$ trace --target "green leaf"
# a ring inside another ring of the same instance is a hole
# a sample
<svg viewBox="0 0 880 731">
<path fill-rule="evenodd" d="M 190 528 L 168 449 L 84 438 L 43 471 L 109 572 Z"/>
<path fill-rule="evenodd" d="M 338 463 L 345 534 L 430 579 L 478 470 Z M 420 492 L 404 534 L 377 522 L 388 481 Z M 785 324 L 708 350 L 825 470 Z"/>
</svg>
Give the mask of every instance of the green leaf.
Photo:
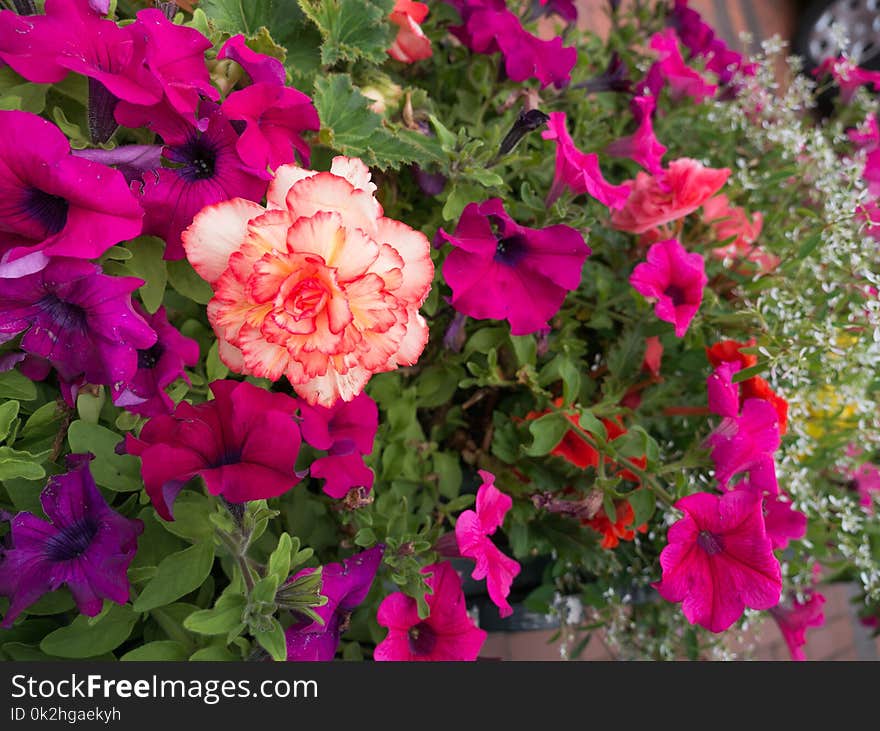
<svg viewBox="0 0 880 731">
<path fill-rule="evenodd" d="M 161 521 L 162 526 L 171 533 L 196 543 L 208 541 L 213 537 L 213 527 L 208 518 L 214 509 L 210 500 L 203 493 L 192 491 L 182 491 L 174 502 L 174 521 Z"/>
<path fill-rule="evenodd" d="M 204 582 L 211 570 L 214 560 L 214 548 L 211 542 L 205 541 L 164 558 L 158 566 L 157 574 L 144 588 L 141 594 L 134 603 L 134 611 L 142 612 L 171 603 L 195 590 Z"/>
<path fill-rule="evenodd" d="M 364 527 L 357 532 L 354 538 L 354 543 L 361 547 L 369 547 L 375 544 L 377 539 L 373 530 L 369 527 Z"/>
<path fill-rule="evenodd" d="M 30 480 L 19 478 L 3 479 L 3 486 L 8 494 L 15 508 L 19 511 L 27 511 L 37 515 L 42 515 L 42 508 L 40 498 L 40 493 L 45 485 L 45 481 L 41 479 L 35 480 Z"/>
<path fill-rule="evenodd" d="M 529 430 L 533 437 L 533 443 L 524 451 L 531 456 L 541 456 L 550 453 L 560 442 L 570 427 L 568 420 L 561 413 L 549 413 L 529 423 Z"/>
<path fill-rule="evenodd" d="M 496 173 L 485 168 L 473 168 L 469 171 L 469 175 L 481 185 L 488 188 L 498 187 L 503 185 L 504 183 L 503 179 Z"/>
<path fill-rule="evenodd" d="M 101 411 L 106 401 L 105 390 L 103 386 L 98 386 L 96 394 L 89 390 L 84 389 L 77 395 L 76 402 L 77 415 L 84 421 L 93 424 L 98 424 Z"/>
<path fill-rule="evenodd" d="M 120 435 L 98 424 L 91 424 L 82 420 L 77 420 L 71 424 L 68 430 L 68 440 L 72 452 L 77 453 L 91 452 L 95 457 L 90 466 L 95 481 L 99 485 L 118 492 L 138 491 L 142 488 L 139 461 L 135 456 L 116 454 L 115 448 L 120 439 Z"/>
<path fill-rule="evenodd" d="M 44 110 L 46 92 L 50 87 L 45 84 L 39 84 L 28 82 L 7 66 L 0 68 L 0 110 L 20 110 L 39 114 Z"/>
<path fill-rule="evenodd" d="M 641 488 L 630 493 L 626 496 L 633 510 L 634 516 L 632 526 L 638 527 L 644 524 L 653 516 L 656 506 L 656 496 L 652 491 L 646 488 Z"/>
<path fill-rule="evenodd" d="M 132 241 L 127 245 L 132 254 L 132 258 L 124 265 L 132 274 L 144 280 L 145 284 L 138 290 L 145 309 L 151 314 L 156 312 L 162 303 L 168 276 L 164 255 L 165 245 L 161 239 L 153 236 L 141 236 Z"/>
<path fill-rule="evenodd" d="M 380 64 L 387 60 L 387 50 L 392 45 L 394 32 L 388 19 L 393 5 L 389 0 L 299 0 L 300 8 L 318 28 L 323 38 L 321 57 L 323 65 L 331 66 L 342 60 L 355 61 L 362 58 L 373 63 Z"/>
<path fill-rule="evenodd" d="M 37 398 L 37 390 L 35 384 L 18 371 L 14 369 L 0 373 L 0 398 L 7 399 L 14 399 L 20 401 L 30 401 Z"/>
<path fill-rule="evenodd" d="M 229 371 L 228 367 L 219 359 L 219 341 L 215 340 L 211 346 L 208 353 L 205 366 L 206 370 L 206 376 L 209 382 L 216 380 L 222 380 L 228 375 Z"/>
<path fill-rule="evenodd" d="M 261 27 L 267 27 L 280 44 L 286 45 L 285 36 L 293 31 L 302 18 L 302 13 L 291 0 L 260 0 L 256 3 L 252 0 L 200 0 L 199 7 L 207 16 L 210 26 L 220 31 L 233 35 L 240 32 L 249 37 L 255 35 Z"/>
<path fill-rule="evenodd" d="M 287 650 L 284 629 L 277 619 L 273 617 L 270 620 L 270 629 L 266 630 L 258 630 L 254 632 L 254 636 L 257 641 L 270 655 L 276 661 L 285 661 L 287 658 Z"/>
<path fill-rule="evenodd" d="M 196 303 L 206 305 L 214 295 L 210 285 L 197 274 L 186 259 L 166 262 L 168 284 L 180 294 Z"/>
<path fill-rule="evenodd" d="M 38 462 L 39 457 L 23 451 L 18 451 L 6 446 L 0 446 L 0 480 L 8 480 L 16 478 L 22 478 L 28 480 L 37 480 L 43 478 L 46 474 L 44 469 Z M 44 460 L 48 453 L 42 455 Z"/>
<path fill-rule="evenodd" d="M 46 594 L 25 610 L 28 615 L 39 616 L 43 616 L 52 615 L 67 611 L 73 608 L 75 603 L 71 594 L 66 588 L 63 588 Z"/>
<path fill-rule="evenodd" d="M 452 152 L 457 147 L 457 138 L 447 127 L 442 124 L 436 116 L 429 114 L 428 117 L 434 129 L 442 148 L 446 152 Z"/>
<path fill-rule="evenodd" d="M 182 643 L 174 641 L 162 640 L 149 642 L 126 653 L 120 657 L 120 661 L 182 661 L 188 659 L 188 650 Z"/>
<path fill-rule="evenodd" d="M 438 476 L 438 486 L 441 495 L 449 499 L 455 498 L 459 493 L 462 481 L 462 472 L 459 455 L 446 452 L 438 452 L 433 455 L 433 467 Z"/>
<path fill-rule="evenodd" d="M 87 617 L 83 615 L 79 616 L 69 625 L 48 634 L 40 644 L 40 650 L 52 656 L 74 659 L 94 657 L 112 651 L 127 639 L 138 618 L 129 606 L 121 606 L 114 604 L 99 622 L 90 625 Z"/>
<path fill-rule="evenodd" d="M 247 600 L 242 594 L 224 593 L 218 600 L 214 608 L 195 612 L 189 615 L 184 621 L 184 628 L 196 633 L 209 636 L 226 634 L 235 628 L 241 623 Z"/>
<path fill-rule="evenodd" d="M 586 431 L 603 441 L 607 440 L 608 435 L 607 430 L 603 422 L 598 418 L 589 410 L 582 409 L 578 421 L 579 425 Z"/>
<path fill-rule="evenodd" d="M 270 556 L 267 567 L 267 575 L 274 576 L 277 580 L 277 584 L 280 585 L 288 578 L 290 567 L 293 543 L 289 534 L 285 532 L 280 535 L 277 546 Z"/>
<path fill-rule="evenodd" d="M 241 658 L 233 653 L 223 645 L 211 645 L 211 646 L 201 649 L 193 653 L 189 658 L 190 661 L 198 661 L 227 662 L 240 660 Z"/>
<path fill-rule="evenodd" d="M 10 433 L 13 423 L 18 416 L 20 405 L 19 401 L 11 400 L 0 405 L 0 441 L 4 441 Z"/>
</svg>

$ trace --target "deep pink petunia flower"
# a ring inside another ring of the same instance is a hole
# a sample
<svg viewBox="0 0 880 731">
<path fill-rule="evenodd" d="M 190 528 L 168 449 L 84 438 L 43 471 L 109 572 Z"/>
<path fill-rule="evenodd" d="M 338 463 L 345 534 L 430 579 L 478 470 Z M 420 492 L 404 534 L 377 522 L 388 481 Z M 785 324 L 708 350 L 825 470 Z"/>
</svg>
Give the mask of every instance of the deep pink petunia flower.
<svg viewBox="0 0 880 731">
<path fill-rule="evenodd" d="M 287 661 L 331 661 L 335 656 L 342 632 L 346 629 L 351 614 L 365 599 L 371 587 L 383 556 L 385 547 L 382 543 L 339 562 L 323 565 L 321 594 L 327 597 L 327 603 L 313 610 L 323 619 L 323 624 L 305 619 L 295 623 L 286 630 Z M 315 569 L 307 568 L 297 573 L 290 581 L 312 573 Z"/>
<path fill-rule="evenodd" d="M 726 168 L 719 169 L 707 168 L 697 161 L 689 158 L 680 158 L 671 162 L 667 169 L 656 175 L 639 172 L 634 181 L 629 181 L 632 191 L 623 208 L 612 213 L 611 221 L 614 228 L 637 234 L 641 234 L 671 221 L 682 218 L 696 210 L 720 190 L 732 172 Z"/>
<path fill-rule="evenodd" d="M 669 94 L 675 101 L 687 96 L 693 98 L 698 104 L 714 96 L 717 89 L 715 85 L 708 83 L 699 72 L 687 65 L 682 56 L 675 31 L 670 28 L 662 32 L 653 34 L 648 45 L 658 53 L 658 59 L 649 69 L 644 85 L 654 97 L 658 96 L 665 85 L 669 85 Z"/>
<path fill-rule="evenodd" d="M 748 398 L 743 401 L 739 415 L 725 417 L 705 442 L 712 448 L 711 457 L 715 465 L 716 477 L 725 489 L 736 475 L 748 473 L 752 487 L 774 496 L 779 492 L 773 453 L 780 445 L 779 417 L 771 402 L 756 398 Z"/>
<path fill-rule="evenodd" d="M 28 512 L 18 513 L 11 522 L 12 549 L 0 551 L 0 593 L 10 597 L 10 605 L 0 626 L 8 628 L 20 613 L 44 595 L 67 584 L 82 614 L 95 617 L 101 610 L 105 599 L 124 605 L 129 599 L 128 569 L 137 549 L 137 537 L 144 531 L 141 521 L 127 519 L 109 507 L 96 486 L 89 468 L 90 455 L 76 454 L 67 457 L 68 473 L 52 476 L 39 497 L 48 522 Z"/>
<path fill-rule="evenodd" d="M 670 239 L 654 243 L 647 252 L 646 261 L 636 266 L 630 278 L 630 285 L 646 298 L 656 300 L 655 313 L 659 319 L 674 324 L 676 337 L 683 337 L 702 302 L 703 290 L 708 282 L 703 257 L 697 253 L 688 253 L 676 239 Z"/>
<path fill-rule="evenodd" d="M 327 456 L 318 458 L 311 464 L 310 472 L 313 477 L 326 479 L 323 489 L 326 494 L 338 499 L 344 498 L 352 488 L 361 487 L 371 490 L 374 480 L 374 473 L 363 464 L 363 456 L 371 454 L 378 425 L 378 409 L 376 403 L 363 391 L 350 402 L 339 400 L 331 407 L 311 406 L 305 401 L 300 402 L 302 436 L 306 442 L 317 449 L 328 451 Z"/>
<path fill-rule="evenodd" d="M 632 159 L 652 174 L 659 174 L 662 170 L 661 160 L 667 149 L 656 137 L 653 127 L 652 118 L 656 103 L 653 96 L 636 96 L 631 103 L 636 122 L 638 126 L 633 134 L 616 140 L 605 149 L 608 154 L 619 157 L 624 157 Z"/>
<path fill-rule="evenodd" d="M 430 575 L 426 581 L 433 593 L 426 596 L 431 615 L 423 620 L 419 618 L 416 600 L 399 591 L 384 598 L 378 610 L 377 617 L 378 624 L 389 629 L 385 639 L 378 644 L 374 652 L 374 659 L 378 661 L 475 661 L 487 636 L 486 632 L 476 627 L 468 615 L 460 578 L 448 561 L 423 568 L 422 572 Z"/>
<path fill-rule="evenodd" d="M 877 465 L 870 463 L 865 463 L 853 472 L 852 477 L 857 491 L 859 495 L 861 506 L 867 509 L 869 513 L 873 513 L 874 495 L 880 495 L 880 469 Z"/>
<path fill-rule="evenodd" d="M 460 554 L 477 562 L 471 577 L 476 580 L 486 579 L 489 596 L 498 608 L 501 617 L 507 617 L 514 611 L 507 600 L 512 582 L 521 570 L 520 563 L 504 555 L 489 538 L 502 524 L 505 516 L 512 506 L 512 499 L 494 486 L 495 475 L 480 469 L 479 474 L 483 481 L 477 493 L 476 510 L 464 510 L 458 517 L 455 528 L 455 534 Z"/>
<path fill-rule="evenodd" d="M 91 384 L 108 384 L 126 382 L 133 377 L 137 368 L 138 350 L 151 347 L 156 341 L 156 334 L 134 309 L 129 295 L 144 283 L 137 278 L 105 276 L 95 263 L 53 256 L 48 265 L 39 272 L 15 279 L 0 279 L 0 343 L 22 333 L 20 347 L 24 352 L 47 359 L 65 381 L 72 381 L 82 376 Z"/>
<path fill-rule="evenodd" d="M 197 475 L 203 477 L 207 490 L 213 495 L 220 495 L 233 504 L 279 496 L 297 484 L 302 477 L 294 470 L 301 442 L 300 432 L 295 420 L 296 401 L 284 394 L 269 392 L 245 382 L 222 380 L 210 384 L 215 399 L 194 406 L 182 401 L 172 415 L 152 417 L 144 426 L 139 438 L 126 434 L 126 450 L 142 459 L 141 473 L 147 492 L 158 514 L 165 520 L 173 520 L 173 503 L 185 483 Z"/>
<path fill-rule="evenodd" d="M 194 28 L 177 25 L 168 20 L 158 8 L 148 8 L 138 12 L 136 22 L 126 27 L 134 43 L 134 52 L 137 57 L 145 60 L 147 68 L 160 85 L 169 104 L 189 124 L 198 124 L 202 98 L 219 100 L 219 91 L 212 86 L 203 53 L 212 46 L 211 41 Z"/>
<path fill-rule="evenodd" d="M 571 23 L 576 21 L 578 17 L 578 12 L 574 0 L 539 0 L 542 14 L 546 15 L 555 14 L 567 21 Z"/>
<path fill-rule="evenodd" d="M 459 12 L 462 18 L 462 24 L 448 29 L 468 48 L 478 54 L 493 54 L 500 51 L 504 59 L 506 73 L 512 81 L 519 82 L 536 77 L 544 88 L 552 83 L 556 88 L 562 88 L 570 82 L 571 72 L 577 61 L 576 48 L 564 46 L 562 38 L 558 36 L 551 40 L 542 40 L 527 32 L 516 15 L 507 8 L 504 0 L 448 0 Z"/>
<path fill-rule="evenodd" d="M 72 156 L 67 138 L 56 126 L 31 113 L 18 111 L 0 111 L 0 235 L 0 277 L 18 277 L 37 271 L 47 264 L 49 256 L 62 256 L 86 259 L 96 258 L 113 245 L 136 236 L 141 232 L 143 212 L 119 172 L 100 164 Z"/>
<path fill-rule="evenodd" d="M 241 33 L 231 37 L 224 43 L 217 56 L 218 60 L 229 59 L 238 63 L 248 75 L 253 83 L 269 83 L 281 86 L 285 85 L 286 73 L 281 60 L 251 50 L 246 44 L 245 38 Z"/>
<path fill-rule="evenodd" d="M 547 198 L 548 205 L 557 199 L 566 188 L 571 190 L 575 195 L 586 193 L 610 208 L 619 209 L 623 207 L 630 193 L 630 185 L 613 185 L 607 182 L 602 175 L 596 153 L 584 153 L 576 147 L 566 128 L 566 114 L 562 112 L 552 112 L 546 130 L 541 133 L 544 140 L 556 140 L 556 165 L 553 183 Z"/>
<path fill-rule="evenodd" d="M 774 550 L 785 549 L 791 540 L 799 540 L 805 536 L 807 527 L 807 516 L 803 513 L 794 509 L 790 500 L 781 492 L 774 494 L 753 486 L 749 481 L 745 480 L 735 485 L 732 489 L 748 491 L 761 496 L 765 528 Z"/>
<path fill-rule="evenodd" d="M 121 102 L 116 111 L 117 120 L 126 127 L 147 126 L 160 135 L 165 144 L 162 156 L 176 167 L 162 167 L 144 172 L 142 183 L 136 181 L 133 185 L 145 212 L 144 232 L 159 236 L 166 241 L 165 259 L 179 259 L 185 257 L 180 235 L 192 222 L 195 215 L 206 206 L 237 197 L 259 202 L 264 195 L 268 185 L 262 174 L 242 161 L 237 151 L 239 136 L 221 109 L 210 103 L 205 103 L 200 113 L 207 123 L 203 130 L 193 127 L 166 105 L 147 108 Z"/>
<path fill-rule="evenodd" d="M 803 649 L 806 644 L 806 639 L 805 635 L 808 628 L 822 626 L 825 621 L 823 607 L 826 600 L 823 594 L 815 591 L 810 591 L 809 596 L 803 603 L 796 599 L 786 606 L 779 605 L 770 609 L 770 613 L 776 621 L 788 647 L 792 660 L 803 661 L 807 659 Z"/>
<path fill-rule="evenodd" d="M 222 112 L 228 119 L 243 121 L 246 127 L 236 143 L 237 154 L 245 164 L 263 172 L 268 167 L 275 169 L 284 164 L 297 162 L 296 157 L 298 153 L 300 165 L 308 166 L 310 162 L 310 148 L 301 135 L 306 131 L 317 131 L 320 127 L 318 115 L 310 97 L 296 89 L 267 82 L 259 82 L 230 94 L 222 104 Z"/>
<path fill-rule="evenodd" d="M 443 275 L 452 290 L 451 304 L 457 311 L 477 319 L 506 319 L 510 322 L 512 335 L 521 335 L 539 331 L 547 327 L 547 320 L 557 313 L 567 293 L 579 285 L 584 261 L 591 252 L 578 231 L 565 225 L 555 225 L 540 229 L 532 229 L 519 225 L 507 214 L 500 199 L 494 198 L 480 204 L 471 203 L 466 206 L 452 236 L 440 228 L 439 234 L 454 246 L 443 264 Z"/>
<path fill-rule="evenodd" d="M 160 307 L 153 315 L 149 314 L 136 302 L 135 308 L 157 335 L 157 341 L 150 348 L 137 350 L 137 372 L 128 382 L 118 382 L 111 385 L 111 392 L 114 405 L 122 407 L 131 412 L 145 416 L 152 416 L 171 413 L 175 405 L 165 391 L 166 387 L 182 376 L 189 383 L 183 366 L 195 366 L 199 359 L 198 342 L 184 336 L 168 322 L 164 307 Z"/>
<path fill-rule="evenodd" d="M 661 553 L 662 580 L 654 585 L 663 598 L 673 602 L 682 602 L 682 609 L 689 622 L 703 626 L 713 632 L 722 632 L 731 626 L 742 614 L 745 608 L 770 609 L 778 604 L 782 587 L 780 566 L 772 551 L 772 545 L 765 532 L 759 496 L 743 491 L 733 491 L 720 497 L 707 493 L 697 493 L 681 499 L 674 505 L 686 515 L 669 528 L 667 545 Z"/>
<path fill-rule="evenodd" d="M 851 59 L 841 58 L 827 58 L 811 72 L 819 79 L 829 74 L 840 89 L 840 101 L 846 105 L 850 102 L 858 89 L 869 84 L 875 92 L 880 90 L 880 72 L 869 70 L 858 65 Z"/>
</svg>

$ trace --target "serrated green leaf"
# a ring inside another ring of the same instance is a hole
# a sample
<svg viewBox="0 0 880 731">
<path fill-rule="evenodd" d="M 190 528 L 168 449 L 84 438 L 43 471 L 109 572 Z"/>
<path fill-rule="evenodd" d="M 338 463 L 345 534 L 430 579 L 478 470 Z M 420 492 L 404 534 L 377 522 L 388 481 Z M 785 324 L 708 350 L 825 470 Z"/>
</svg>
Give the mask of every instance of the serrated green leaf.
<svg viewBox="0 0 880 731">
<path fill-rule="evenodd" d="M 388 19 L 393 5 L 389 0 L 299 0 L 299 5 L 302 10 L 317 27 L 323 38 L 321 56 L 323 65 L 332 66 L 341 60 L 354 61 L 362 59 L 378 64 L 387 60 L 387 50 L 392 44 L 394 32 Z"/>
<path fill-rule="evenodd" d="M 158 566 L 156 576 L 146 585 L 134 604 L 134 611 L 144 612 L 170 603 L 188 594 L 198 588 L 204 582 L 211 570 L 214 560 L 214 548 L 212 543 L 205 541 L 164 558 Z"/>
</svg>

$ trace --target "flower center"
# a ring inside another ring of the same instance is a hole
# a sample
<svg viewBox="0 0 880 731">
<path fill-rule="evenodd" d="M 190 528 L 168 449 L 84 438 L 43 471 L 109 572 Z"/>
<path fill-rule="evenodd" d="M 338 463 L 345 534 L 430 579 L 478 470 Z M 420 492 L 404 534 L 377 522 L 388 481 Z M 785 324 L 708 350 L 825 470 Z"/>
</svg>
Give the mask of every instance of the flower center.
<svg viewBox="0 0 880 731">
<path fill-rule="evenodd" d="M 25 208 L 28 214 L 42 225 L 47 236 L 56 234 L 64 228 L 67 222 L 69 207 L 68 201 L 63 197 L 51 194 L 36 188 L 32 188 L 27 191 L 25 201 Z"/>
<path fill-rule="evenodd" d="M 513 234 L 513 235 L 497 239 L 496 252 L 494 258 L 498 262 L 508 266 L 515 266 L 527 252 L 527 242 L 524 236 L 520 234 Z"/>
<path fill-rule="evenodd" d="M 192 137 L 187 142 L 180 146 L 168 148 L 168 157 L 175 162 L 183 163 L 178 172 L 184 179 L 191 182 L 214 178 L 218 156 L 216 147 L 203 137 Z"/>
<path fill-rule="evenodd" d="M 435 632 L 428 623 L 423 621 L 411 628 L 408 633 L 409 649 L 414 655 L 423 656 L 430 654 L 436 645 L 437 637 Z"/>
<path fill-rule="evenodd" d="M 40 301 L 39 305 L 57 326 L 59 331 L 64 333 L 79 332 L 84 329 L 86 322 L 86 311 L 78 305 L 61 299 L 54 293 L 50 293 Z"/>
<path fill-rule="evenodd" d="M 318 278 L 309 278 L 298 282 L 287 297 L 286 308 L 293 318 L 298 321 L 315 318 L 326 306 L 329 294 L 327 286 Z"/>
<path fill-rule="evenodd" d="M 154 368 L 165 351 L 165 346 L 159 342 L 147 349 L 138 350 L 138 370 L 148 370 Z"/>
<path fill-rule="evenodd" d="M 714 534 L 707 530 L 703 530 L 698 534 L 697 543 L 710 557 L 719 553 L 723 550 L 723 545 L 720 536 Z"/>
<path fill-rule="evenodd" d="M 664 293 L 672 300 L 674 306 L 679 306 L 687 303 L 687 295 L 685 289 L 675 284 L 671 284 L 666 289 Z"/>
<path fill-rule="evenodd" d="M 87 550 L 98 531 L 99 524 L 90 517 L 82 517 L 47 540 L 45 548 L 45 555 L 48 560 L 54 562 L 62 562 L 76 559 Z"/>
</svg>

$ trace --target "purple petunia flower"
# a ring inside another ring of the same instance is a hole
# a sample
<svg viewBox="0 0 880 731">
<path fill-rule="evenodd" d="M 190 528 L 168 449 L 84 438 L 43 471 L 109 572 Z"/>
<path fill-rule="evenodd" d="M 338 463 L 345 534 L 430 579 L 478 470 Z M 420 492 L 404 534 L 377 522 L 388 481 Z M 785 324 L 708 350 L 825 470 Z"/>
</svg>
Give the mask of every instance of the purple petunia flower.
<svg viewBox="0 0 880 731">
<path fill-rule="evenodd" d="M 157 341 L 151 347 L 137 351 L 137 370 L 133 378 L 127 383 L 115 384 L 111 390 L 113 403 L 133 413 L 148 416 L 172 413 L 174 405 L 164 389 L 180 377 L 190 382 L 184 372 L 184 365 L 195 366 L 199 359 L 198 342 L 184 336 L 168 322 L 164 307 L 160 307 L 153 315 L 147 314 L 137 302 L 135 308 L 157 334 Z"/>
<path fill-rule="evenodd" d="M 81 377 L 92 384 L 113 384 L 130 381 L 137 368 L 137 350 L 149 348 L 156 342 L 156 335 L 142 317 L 134 311 L 130 293 L 143 284 L 142 280 L 129 277 L 111 277 L 103 274 L 99 266 L 91 262 L 55 257 L 43 270 L 17 279 L 0 280 L 0 341 L 5 341 L 23 333 L 20 348 L 27 353 L 47 359 L 58 371 L 62 379 L 70 382 Z"/>
<path fill-rule="evenodd" d="M 441 229 L 440 234 L 454 247 L 444 262 L 443 275 L 452 290 L 451 304 L 459 312 L 477 319 L 508 319 L 513 335 L 529 334 L 547 328 L 547 321 L 558 311 L 567 293 L 580 285 L 583 263 L 591 251 L 578 231 L 565 225 L 555 225 L 540 229 L 532 229 L 519 225 L 507 214 L 500 199 L 494 198 L 480 204 L 470 203 L 465 207 L 454 233 L 450 235 Z"/>
<path fill-rule="evenodd" d="M 56 126 L 31 113 L 19 111 L 1 111 L 0 116 L 0 235 L 0 277 L 18 277 L 33 273 L 45 266 L 50 256 L 63 256 L 86 259 L 96 258 L 117 242 L 135 237 L 141 232 L 143 212 L 120 173 L 97 163 L 72 156 L 67 138 Z"/>
<path fill-rule="evenodd" d="M 286 74 L 282 62 L 275 58 L 251 50 L 246 44 L 245 38 L 241 33 L 229 38 L 224 44 L 217 55 L 218 60 L 229 59 L 239 64 L 248 75 L 254 84 L 265 82 L 281 86 L 285 84 Z"/>
<path fill-rule="evenodd" d="M 203 104 L 200 113 L 206 123 L 203 130 L 192 126 L 166 104 L 148 108 L 120 102 L 116 111 L 117 120 L 126 127 L 148 126 L 161 137 L 165 144 L 163 156 L 176 167 L 161 167 L 144 172 L 142 184 L 136 180 L 132 187 L 138 192 L 145 212 L 144 232 L 159 236 L 166 241 L 165 259 L 179 259 L 185 256 L 179 235 L 192 223 L 194 216 L 206 206 L 237 197 L 259 202 L 264 195 L 268 184 L 260 172 L 243 163 L 237 151 L 239 135 L 220 108 L 209 102 Z"/>
<path fill-rule="evenodd" d="M 211 383 L 214 399 L 194 406 L 182 401 L 173 414 L 153 417 L 143 428 L 139 438 L 126 434 L 126 451 L 142 459 L 141 473 L 147 492 L 158 514 L 165 520 L 173 520 L 172 511 L 174 501 L 186 482 L 199 474 L 211 495 L 222 495 L 228 502 L 235 503 L 277 497 L 297 484 L 303 475 L 294 470 L 301 442 L 300 431 L 294 418 L 297 402 L 285 394 L 269 392 L 245 382 L 222 380 Z"/>
<path fill-rule="evenodd" d="M 700 306 L 707 281 L 703 257 L 697 253 L 688 253 L 676 239 L 669 239 L 653 244 L 648 251 L 645 262 L 636 266 L 630 278 L 630 283 L 642 296 L 656 301 L 655 314 L 661 320 L 674 324 L 676 337 L 683 337 Z"/>
<path fill-rule="evenodd" d="M 75 150 L 71 153 L 75 156 L 111 167 L 119 171 L 128 183 L 140 179 L 146 171 L 161 167 L 163 145 L 153 144 L 155 145 L 123 145 L 110 150 L 95 148 Z"/>
<path fill-rule="evenodd" d="M 446 0 L 457 9 L 462 19 L 462 25 L 449 27 L 450 32 L 472 51 L 481 54 L 501 53 L 504 59 L 506 73 L 511 80 L 519 82 L 536 77 L 541 83 L 542 89 L 552 83 L 556 88 L 562 88 L 570 82 L 571 72 L 577 60 L 577 50 L 573 47 L 565 47 L 560 36 L 550 40 L 541 40 L 524 29 L 518 17 L 506 7 L 504 0 Z"/>
<path fill-rule="evenodd" d="M 0 593 L 10 597 L 10 606 L 0 626 L 9 627 L 20 613 L 44 595 L 67 584 L 82 615 L 95 616 L 101 611 L 104 598 L 123 605 L 129 600 L 128 568 L 137 550 L 137 537 L 144 530 L 141 521 L 125 518 L 109 507 L 97 488 L 89 468 L 90 454 L 68 456 L 68 473 L 51 478 L 41 495 L 41 503 L 49 523 L 28 512 L 20 512 L 12 521 L 11 533 L 13 548 L 3 551 L 0 561 Z"/>
<path fill-rule="evenodd" d="M 378 409 L 376 403 L 364 392 L 349 402 L 340 400 L 328 408 L 319 405 L 311 406 L 306 401 L 300 401 L 302 435 L 306 442 L 315 448 L 327 451 L 328 455 L 315 460 L 310 467 L 310 473 L 313 477 L 326 480 L 323 489 L 326 494 L 338 499 L 344 498 L 352 488 L 363 487 L 370 491 L 374 481 L 374 473 L 363 463 L 363 456 L 371 453 L 378 424 Z"/>
<path fill-rule="evenodd" d="M 327 597 L 327 604 L 313 609 L 324 621 L 323 625 L 315 621 L 303 620 L 286 629 L 287 657 L 288 661 L 331 661 L 335 656 L 341 633 L 345 631 L 351 613 L 367 596 L 383 556 L 385 547 L 382 543 L 346 559 L 339 563 L 328 564 L 323 567 L 321 594 Z M 291 578 L 291 582 L 315 570 L 308 568 L 301 571 Z"/>
<path fill-rule="evenodd" d="M 222 104 L 221 110 L 229 119 L 243 121 L 246 127 L 235 145 L 238 155 L 244 163 L 260 171 L 265 171 L 267 166 L 276 169 L 281 165 L 296 162 L 296 152 L 301 164 L 307 167 L 310 163 L 310 148 L 301 135 L 306 130 L 317 131 L 320 127 L 318 115 L 311 98 L 297 89 L 266 82 L 259 82 L 230 94 Z"/>
</svg>

